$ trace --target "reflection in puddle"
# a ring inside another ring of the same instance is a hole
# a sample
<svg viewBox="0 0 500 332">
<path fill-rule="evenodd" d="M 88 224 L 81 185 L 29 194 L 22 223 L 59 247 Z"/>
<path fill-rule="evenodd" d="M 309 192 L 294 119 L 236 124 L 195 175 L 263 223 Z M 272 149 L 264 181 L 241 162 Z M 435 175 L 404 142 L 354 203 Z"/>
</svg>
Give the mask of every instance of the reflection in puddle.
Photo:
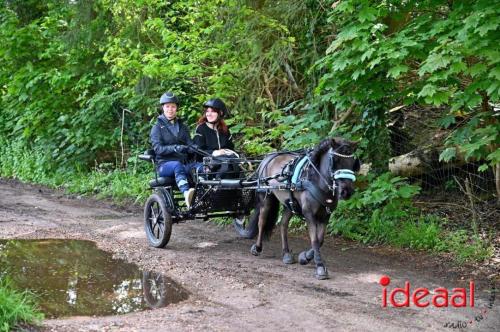
<svg viewBox="0 0 500 332">
<path fill-rule="evenodd" d="M 70 240 L 0 240 L 0 278 L 9 277 L 13 286 L 19 290 L 28 289 L 34 293 L 41 309 L 47 317 L 55 317 L 79 315 L 105 315 L 122 314 L 152 308 L 161 307 L 187 299 L 188 293 L 170 279 L 160 274 L 140 271 L 137 266 L 119 259 L 113 259 L 110 254 L 97 248 L 93 242 Z"/>
</svg>

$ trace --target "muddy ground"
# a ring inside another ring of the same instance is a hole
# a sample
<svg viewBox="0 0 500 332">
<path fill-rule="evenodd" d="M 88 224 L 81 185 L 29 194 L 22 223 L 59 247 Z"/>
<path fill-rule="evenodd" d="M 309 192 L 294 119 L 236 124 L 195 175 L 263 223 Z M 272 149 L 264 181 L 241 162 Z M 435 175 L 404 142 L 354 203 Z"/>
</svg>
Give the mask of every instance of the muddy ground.
<svg viewBox="0 0 500 332">
<path fill-rule="evenodd" d="M 248 252 L 253 241 L 239 238 L 231 227 L 221 227 L 210 222 L 192 221 L 174 226 L 171 239 L 166 249 L 156 249 L 148 246 L 143 229 L 141 206 L 118 207 L 108 203 L 91 199 L 65 196 L 61 192 L 0 179 L 0 238 L 39 239 L 52 238 L 93 240 L 101 248 L 144 269 L 160 272 L 175 280 L 191 293 L 186 301 L 163 308 L 123 315 L 102 317 L 74 317 L 45 320 L 40 330 L 46 331 L 325 331 L 372 331 L 437 330 L 497 331 L 500 324 L 499 295 L 493 296 L 492 289 L 500 287 L 498 275 L 491 268 L 457 267 L 444 258 L 437 258 L 420 253 L 381 247 L 369 247 L 337 238 L 328 237 L 322 250 L 331 278 L 321 281 L 314 279 L 314 266 L 284 265 L 281 261 L 279 237 L 277 233 L 266 243 L 261 257 L 254 257 Z M 382 275 L 391 276 L 389 291 L 410 281 L 412 289 L 419 287 L 438 288 L 468 287 L 469 280 L 475 280 L 475 308 L 418 308 L 412 305 L 408 308 L 382 308 L 382 287 L 378 282 Z M 305 249 L 308 243 L 305 235 L 292 237 L 290 244 L 295 253 Z"/>
</svg>

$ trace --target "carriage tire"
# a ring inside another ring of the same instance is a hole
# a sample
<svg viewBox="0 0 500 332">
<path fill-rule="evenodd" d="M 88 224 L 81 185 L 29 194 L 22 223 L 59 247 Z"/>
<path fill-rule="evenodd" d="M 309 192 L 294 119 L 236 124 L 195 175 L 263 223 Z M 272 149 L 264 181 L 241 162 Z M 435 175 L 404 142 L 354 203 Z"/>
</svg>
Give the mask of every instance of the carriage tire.
<svg viewBox="0 0 500 332">
<path fill-rule="evenodd" d="M 260 209 L 255 209 L 248 215 L 243 216 L 234 218 L 233 223 L 237 233 L 242 237 L 247 239 L 251 239 L 255 238 L 258 232 L 258 224 Z"/>
<path fill-rule="evenodd" d="M 145 205 L 144 212 L 145 231 L 150 245 L 157 248 L 164 248 L 169 241 L 172 229 L 172 218 L 171 214 L 167 208 L 165 200 L 162 196 L 157 193 L 153 193 L 148 199 Z"/>
</svg>

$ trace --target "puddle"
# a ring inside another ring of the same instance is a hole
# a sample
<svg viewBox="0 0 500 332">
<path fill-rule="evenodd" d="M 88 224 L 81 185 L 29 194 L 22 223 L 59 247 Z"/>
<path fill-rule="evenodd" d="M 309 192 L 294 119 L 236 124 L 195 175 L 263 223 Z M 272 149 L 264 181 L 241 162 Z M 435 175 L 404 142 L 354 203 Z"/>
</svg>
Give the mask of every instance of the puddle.
<svg viewBox="0 0 500 332">
<path fill-rule="evenodd" d="M 139 270 L 137 266 L 120 259 L 113 259 L 110 254 L 97 248 L 93 241 L 53 240 L 0 240 L 0 277 L 7 275 L 15 288 L 20 290 L 29 289 L 36 297 L 40 308 L 48 318 L 80 315 L 87 316 L 99 316 L 121 314 L 161 307 L 187 299 L 188 293 L 172 280 L 160 274 Z"/>
</svg>

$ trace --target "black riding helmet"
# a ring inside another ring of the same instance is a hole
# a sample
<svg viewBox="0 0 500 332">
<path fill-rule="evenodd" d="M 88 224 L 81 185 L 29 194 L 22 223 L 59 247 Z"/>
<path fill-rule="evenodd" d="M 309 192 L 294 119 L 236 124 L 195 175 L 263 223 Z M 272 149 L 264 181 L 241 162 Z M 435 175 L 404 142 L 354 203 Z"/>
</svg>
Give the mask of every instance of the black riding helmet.
<svg viewBox="0 0 500 332">
<path fill-rule="evenodd" d="M 217 98 L 212 98 L 214 99 L 210 99 L 206 102 L 203 105 L 204 108 L 210 107 L 219 110 L 221 113 L 221 117 L 223 118 L 229 116 L 229 112 L 225 104 L 221 99 Z"/>
<path fill-rule="evenodd" d="M 160 105 L 162 105 L 166 103 L 174 103 L 177 105 L 179 105 L 178 99 L 173 93 L 168 91 L 163 94 L 160 99 Z"/>
</svg>

